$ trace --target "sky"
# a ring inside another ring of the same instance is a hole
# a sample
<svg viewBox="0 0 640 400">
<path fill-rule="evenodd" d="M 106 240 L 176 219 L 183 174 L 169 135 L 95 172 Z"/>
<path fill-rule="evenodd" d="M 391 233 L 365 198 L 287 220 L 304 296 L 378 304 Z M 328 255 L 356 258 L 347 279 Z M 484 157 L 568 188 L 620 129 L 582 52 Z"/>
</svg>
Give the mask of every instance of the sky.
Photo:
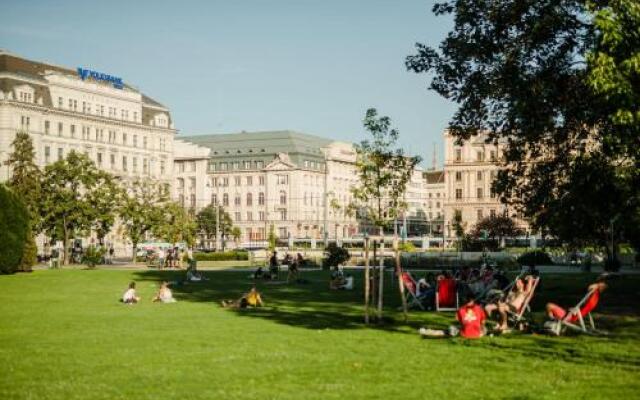
<svg viewBox="0 0 640 400">
<path fill-rule="evenodd" d="M 344 141 L 359 142 L 367 137 L 361 122 L 366 110 L 374 106 L 381 115 L 388 115 L 400 133 L 399 144 L 410 154 L 423 156 L 423 166 L 430 166 L 435 142 L 438 162 L 442 163 L 443 144 L 442 133 L 455 109 L 454 105 L 427 88 L 429 77 L 406 71 L 404 57 L 413 53 L 416 42 L 437 46 L 451 27 L 451 19 L 432 15 L 433 1 L 415 0 L 331 0 L 141 1 L 112 1 L 107 2 L 2 0 L 0 16 L 0 48 L 28 58 L 74 68 L 80 66 L 119 77 L 169 108 L 179 135 L 188 135 L 288 129 Z"/>
</svg>

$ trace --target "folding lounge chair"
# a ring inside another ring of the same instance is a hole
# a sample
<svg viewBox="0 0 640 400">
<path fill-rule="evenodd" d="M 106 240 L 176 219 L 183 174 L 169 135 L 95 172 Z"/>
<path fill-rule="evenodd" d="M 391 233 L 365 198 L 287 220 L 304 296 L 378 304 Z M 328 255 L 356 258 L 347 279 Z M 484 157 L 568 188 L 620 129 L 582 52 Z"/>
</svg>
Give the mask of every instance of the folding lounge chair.
<svg viewBox="0 0 640 400">
<path fill-rule="evenodd" d="M 437 281 L 435 302 L 436 304 L 436 311 L 456 311 L 459 306 L 459 300 L 457 290 L 457 281 L 453 278 L 444 278 Z"/>
<path fill-rule="evenodd" d="M 559 335 L 568 328 L 583 333 L 597 335 L 603 335 L 607 333 L 597 330 L 591 313 L 599 303 L 600 296 L 600 292 L 594 289 L 588 292 L 575 307 L 569 309 L 563 319 L 556 321 L 552 328 L 552 332 L 556 335 Z M 585 318 L 588 319 L 588 327 L 585 322 Z"/>
<path fill-rule="evenodd" d="M 417 306 L 424 311 L 424 306 L 420 300 L 417 296 L 417 284 L 411 274 L 407 272 L 402 272 L 401 276 L 405 289 L 405 300 L 406 298 L 408 308 L 412 308 L 413 306 Z"/>
<path fill-rule="evenodd" d="M 529 305 L 537 287 L 540 279 L 539 277 L 535 277 L 530 285 L 532 285 L 530 290 L 519 310 L 514 311 L 510 310 L 508 311 L 509 317 L 510 322 L 515 326 L 522 322 L 526 319 L 525 314 L 531 311 Z M 510 286 L 512 287 L 516 284 L 514 280 L 514 285 Z"/>
</svg>

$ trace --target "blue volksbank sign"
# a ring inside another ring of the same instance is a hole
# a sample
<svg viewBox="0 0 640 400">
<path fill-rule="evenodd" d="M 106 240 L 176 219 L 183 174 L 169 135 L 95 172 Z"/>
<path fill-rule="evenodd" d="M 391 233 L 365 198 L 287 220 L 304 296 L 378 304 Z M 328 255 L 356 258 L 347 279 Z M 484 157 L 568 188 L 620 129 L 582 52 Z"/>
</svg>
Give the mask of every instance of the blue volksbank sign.
<svg viewBox="0 0 640 400">
<path fill-rule="evenodd" d="M 121 78 L 113 76 L 107 74 L 86 69 L 78 66 L 77 71 L 82 80 L 86 80 L 87 78 L 91 78 L 97 81 L 104 81 L 112 83 L 115 88 L 119 89 L 123 89 L 124 85 Z"/>
</svg>

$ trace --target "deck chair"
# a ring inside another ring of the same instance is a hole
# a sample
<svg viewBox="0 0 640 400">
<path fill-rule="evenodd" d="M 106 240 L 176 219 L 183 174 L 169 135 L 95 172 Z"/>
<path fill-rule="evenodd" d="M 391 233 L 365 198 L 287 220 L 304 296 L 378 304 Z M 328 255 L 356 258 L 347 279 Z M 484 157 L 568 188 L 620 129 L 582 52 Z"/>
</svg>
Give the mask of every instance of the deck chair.
<svg viewBox="0 0 640 400">
<path fill-rule="evenodd" d="M 406 298 L 408 309 L 416 306 L 423 310 L 425 309 L 422 303 L 417 295 L 417 284 L 416 282 L 409 272 L 402 272 L 401 276 L 405 289 L 405 300 Z"/>
<path fill-rule="evenodd" d="M 517 326 L 520 323 L 526 321 L 525 313 L 531 313 L 530 304 L 531 300 L 537 288 L 540 278 L 535 276 L 531 285 L 531 289 L 528 294 L 524 301 L 519 310 L 508 310 L 509 320 L 513 326 Z M 511 287 L 515 286 L 515 280 L 514 283 Z"/>
<path fill-rule="evenodd" d="M 459 299 L 457 289 L 457 283 L 455 278 L 443 278 L 438 281 L 436 287 L 436 298 L 435 296 L 436 311 L 456 311 L 459 307 Z"/>
<path fill-rule="evenodd" d="M 607 333 L 596 329 L 594 320 L 591 313 L 599 303 L 600 293 L 598 290 L 591 290 L 581 299 L 575 307 L 569 309 L 563 319 L 556 321 L 552 328 L 552 333 L 559 335 L 567 329 L 574 330 L 578 332 L 594 335 L 603 335 Z M 585 321 L 586 318 L 588 321 L 588 327 Z"/>
</svg>

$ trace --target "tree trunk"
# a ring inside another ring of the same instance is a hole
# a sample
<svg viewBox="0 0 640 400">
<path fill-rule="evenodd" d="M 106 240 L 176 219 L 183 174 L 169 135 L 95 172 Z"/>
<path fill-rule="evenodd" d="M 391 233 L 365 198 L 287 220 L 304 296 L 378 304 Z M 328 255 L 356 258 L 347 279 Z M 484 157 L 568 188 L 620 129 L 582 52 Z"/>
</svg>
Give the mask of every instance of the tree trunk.
<svg viewBox="0 0 640 400">
<path fill-rule="evenodd" d="M 407 303 L 405 295 L 405 291 L 404 282 L 402 278 L 402 270 L 400 260 L 400 254 L 396 240 L 395 251 L 395 265 L 396 275 L 398 278 L 399 288 L 402 304 L 403 309 L 404 321 L 407 322 L 408 320 L 408 310 Z"/>
<path fill-rule="evenodd" d="M 370 279 L 369 256 L 369 240 L 367 237 L 364 241 L 365 272 L 364 277 L 364 295 L 365 297 L 364 302 L 365 324 L 369 324 L 369 311 L 370 289 Z"/>
<path fill-rule="evenodd" d="M 69 239 L 69 234 L 68 229 L 66 225 L 66 218 L 63 219 L 64 229 L 63 252 L 63 265 L 68 265 L 69 263 L 69 253 L 68 249 Z"/>
<path fill-rule="evenodd" d="M 137 245 L 138 243 L 132 241 L 132 263 L 134 263 L 134 265 L 137 261 Z"/>
<path fill-rule="evenodd" d="M 382 226 L 380 229 L 381 236 L 380 247 L 380 264 L 378 278 L 379 279 L 378 284 L 378 308 L 377 313 L 378 323 L 382 322 L 383 297 L 384 279 L 384 232 Z"/>
</svg>

